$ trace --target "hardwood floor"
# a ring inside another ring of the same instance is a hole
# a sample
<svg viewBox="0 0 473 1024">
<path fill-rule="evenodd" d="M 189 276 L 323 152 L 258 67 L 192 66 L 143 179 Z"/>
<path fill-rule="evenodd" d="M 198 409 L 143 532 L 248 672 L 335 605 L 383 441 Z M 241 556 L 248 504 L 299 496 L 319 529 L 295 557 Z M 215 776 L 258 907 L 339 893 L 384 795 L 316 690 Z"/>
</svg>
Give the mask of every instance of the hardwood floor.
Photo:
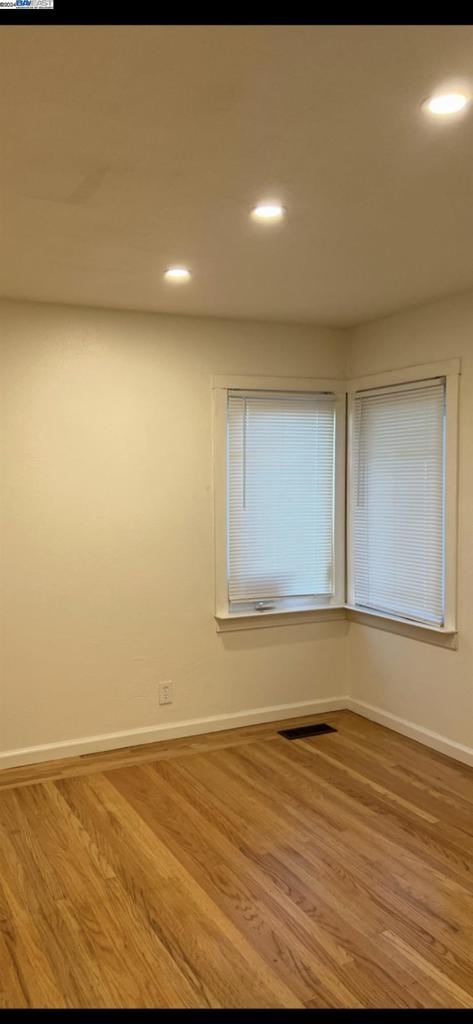
<svg viewBox="0 0 473 1024">
<path fill-rule="evenodd" d="M 347 711 L 320 716 L 339 731 L 292 742 L 278 736 L 279 723 L 2 772 L 0 783 L 0 1005 L 4 1007 L 473 1007 L 473 770 Z"/>
</svg>

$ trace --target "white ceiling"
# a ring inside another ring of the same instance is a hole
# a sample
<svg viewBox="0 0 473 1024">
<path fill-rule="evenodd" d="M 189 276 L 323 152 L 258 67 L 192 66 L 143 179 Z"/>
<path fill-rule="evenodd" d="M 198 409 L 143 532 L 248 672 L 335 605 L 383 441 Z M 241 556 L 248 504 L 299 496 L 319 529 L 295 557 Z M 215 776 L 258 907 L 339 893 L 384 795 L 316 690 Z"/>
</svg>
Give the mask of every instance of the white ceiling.
<svg viewBox="0 0 473 1024">
<path fill-rule="evenodd" d="M 7 296 L 168 312 L 349 325 L 473 285 L 473 110 L 450 124 L 427 119 L 419 103 L 440 85 L 473 86 L 473 26 L 280 26 L 230 27 L 95 26 L 9 27 L 0 29 L 1 186 L 3 251 L 2 290 Z M 276 197 L 285 203 L 289 212 L 284 225 L 268 227 L 252 223 L 247 212 L 258 199 Z M 181 260 L 194 270 L 191 284 L 178 286 L 162 281 L 163 267 Z"/>
</svg>

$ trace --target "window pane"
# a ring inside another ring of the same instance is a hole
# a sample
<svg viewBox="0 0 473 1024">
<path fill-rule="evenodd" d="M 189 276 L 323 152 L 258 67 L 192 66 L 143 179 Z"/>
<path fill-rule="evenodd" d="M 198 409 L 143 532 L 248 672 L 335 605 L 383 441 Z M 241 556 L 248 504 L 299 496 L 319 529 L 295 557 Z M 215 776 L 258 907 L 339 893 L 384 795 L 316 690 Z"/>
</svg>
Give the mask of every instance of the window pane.
<svg viewBox="0 0 473 1024">
<path fill-rule="evenodd" d="M 352 526 L 354 591 L 355 604 L 441 626 L 444 618 L 444 428 L 445 380 L 439 380 L 413 386 L 385 388 L 373 393 L 358 394 L 355 400 L 353 452 Z"/>
<path fill-rule="evenodd" d="M 333 590 L 334 461 L 335 423 L 335 397 L 322 395 L 248 394 L 234 392 L 229 396 L 228 415 L 228 559 L 229 597 L 232 602 L 313 595 L 330 595 Z"/>
</svg>

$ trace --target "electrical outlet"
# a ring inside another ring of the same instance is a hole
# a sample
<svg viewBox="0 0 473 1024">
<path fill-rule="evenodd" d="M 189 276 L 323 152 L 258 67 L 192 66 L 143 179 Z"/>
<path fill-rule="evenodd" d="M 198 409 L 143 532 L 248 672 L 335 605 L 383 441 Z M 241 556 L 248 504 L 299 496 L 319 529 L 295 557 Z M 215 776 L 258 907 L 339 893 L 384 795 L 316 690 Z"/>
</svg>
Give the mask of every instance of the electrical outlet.
<svg viewBox="0 0 473 1024">
<path fill-rule="evenodd" d="M 162 705 L 171 704 L 173 701 L 172 685 L 172 681 L 164 681 L 159 684 L 159 704 Z"/>
</svg>

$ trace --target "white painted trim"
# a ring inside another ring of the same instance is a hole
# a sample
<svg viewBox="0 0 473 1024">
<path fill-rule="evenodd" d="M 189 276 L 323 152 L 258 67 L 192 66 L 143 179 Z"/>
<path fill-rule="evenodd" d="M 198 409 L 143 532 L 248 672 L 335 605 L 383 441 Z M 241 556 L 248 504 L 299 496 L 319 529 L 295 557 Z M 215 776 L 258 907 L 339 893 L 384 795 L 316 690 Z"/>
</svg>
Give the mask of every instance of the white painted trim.
<svg viewBox="0 0 473 1024">
<path fill-rule="evenodd" d="M 473 749 L 375 706 L 362 702 L 351 696 L 344 696 L 272 706 L 189 720 L 79 738 L 53 743 L 14 749 L 0 753 L 0 770 L 29 764 L 42 763 L 86 754 L 136 746 L 183 737 L 228 730 L 287 719 L 344 710 L 349 710 L 421 743 L 430 748 L 473 767 Z"/>
<path fill-rule="evenodd" d="M 228 615 L 227 544 L 227 438 L 227 390 L 218 388 L 214 392 L 213 452 L 214 456 L 213 482 L 214 512 L 214 568 L 215 590 L 215 615 L 220 618 Z"/>
<path fill-rule="evenodd" d="M 78 738 L 59 742 L 9 750 L 0 753 L 0 770 L 30 764 L 43 762 L 144 744 L 207 733 L 229 730 L 263 723 L 346 709 L 348 697 L 337 697 L 277 705 L 183 721 Z"/>
<path fill-rule="evenodd" d="M 458 488 L 458 430 L 459 408 L 459 387 L 460 377 L 459 373 L 446 374 L 445 411 L 445 546 L 444 552 L 445 570 L 445 620 L 444 625 L 445 629 L 455 630 L 456 626 L 457 582 L 457 530 L 459 501 Z"/>
<path fill-rule="evenodd" d="M 361 625 L 372 627 L 419 641 L 425 642 L 449 649 L 458 649 L 458 635 L 456 631 L 410 620 L 395 616 L 345 604 L 345 605 L 320 606 L 305 610 L 281 611 L 273 610 L 260 613 L 229 613 L 215 616 L 217 633 L 222 633 L 255 629 L 306 624 L 328 621 L 352 621 Z"/>
<path fill-rule="evenodd" d="M 418 381 L 422 381 L 438 377 L 447 377 L 451 375 L 457 375 L 461 373 L 461 358 L 452 358 L 452 359 L 380 372 L 353 379 L 347 381 L 347 391 L 351 393 L 362 390 L 367 390 Z"/>
<path fill-rule="evenodd" d="M 335 423 L 335 465 L 334 498 L 333 555 L 334 576 L 333 581 L 334 591 L 331 603 L 335 606 L 344 604 L 346 600 L 346 453 L 346 434 L 347 400 L 346 393 L 338 392 L 336 396 Z"/>
<path fill-rule="evenodd" d="M 442 735 L 408 720 L 399 717 L 380 708 L 348 696 L 346 708 L 351 711 L 412 739 L 453 759 L 473 767 L 473 748 L 449 739 Z"/>
<path fill-rule="evenodd" d="M 274 376 L 226 375 L 214 375 L 211 380 L 212 388 L 226 390 L 260 390 L 265 391 L 270 390 L 285 391 L 346 393 L 347 387 L 347 382 L 341 379 L 329 378 L 322 378 Z"/>
<path fill-rule="evenodd" d="M 346 609 L 342 606 L 326 606 L 296 611 L 280 611 L 274 610 L 265 612 L 245 614 L 237 613 L 220 616 L 215 616 L 217 624 L 217 632 L 221 633 L 253 629 L 295 625 L 306 623 L 315 623 L 325 621 L 346 621 Z"/>
<path fill-rule="evenodd" d="M 353 483 L 353 456 L 354 414 L 355 399 L 354 393 L 349 392 L 347 398 L 346 457 L 346 495 L 345 508 L 346 530 L 346 602 L 349 607 L 355 605 L 353 562 L 353 552 L 354 548 L 353 537 L 353 522 L 352 505 Z"/>
<path fill-rule="evenodd" d="M 414 639 L 424 641 L 453 649 L 457 648 L 457 631 L 431 625 L 377 611 L 359 606 L 352 606 L 346 605 L 347 619 L 358 623 L 402 635 Z"/>
</svg>

